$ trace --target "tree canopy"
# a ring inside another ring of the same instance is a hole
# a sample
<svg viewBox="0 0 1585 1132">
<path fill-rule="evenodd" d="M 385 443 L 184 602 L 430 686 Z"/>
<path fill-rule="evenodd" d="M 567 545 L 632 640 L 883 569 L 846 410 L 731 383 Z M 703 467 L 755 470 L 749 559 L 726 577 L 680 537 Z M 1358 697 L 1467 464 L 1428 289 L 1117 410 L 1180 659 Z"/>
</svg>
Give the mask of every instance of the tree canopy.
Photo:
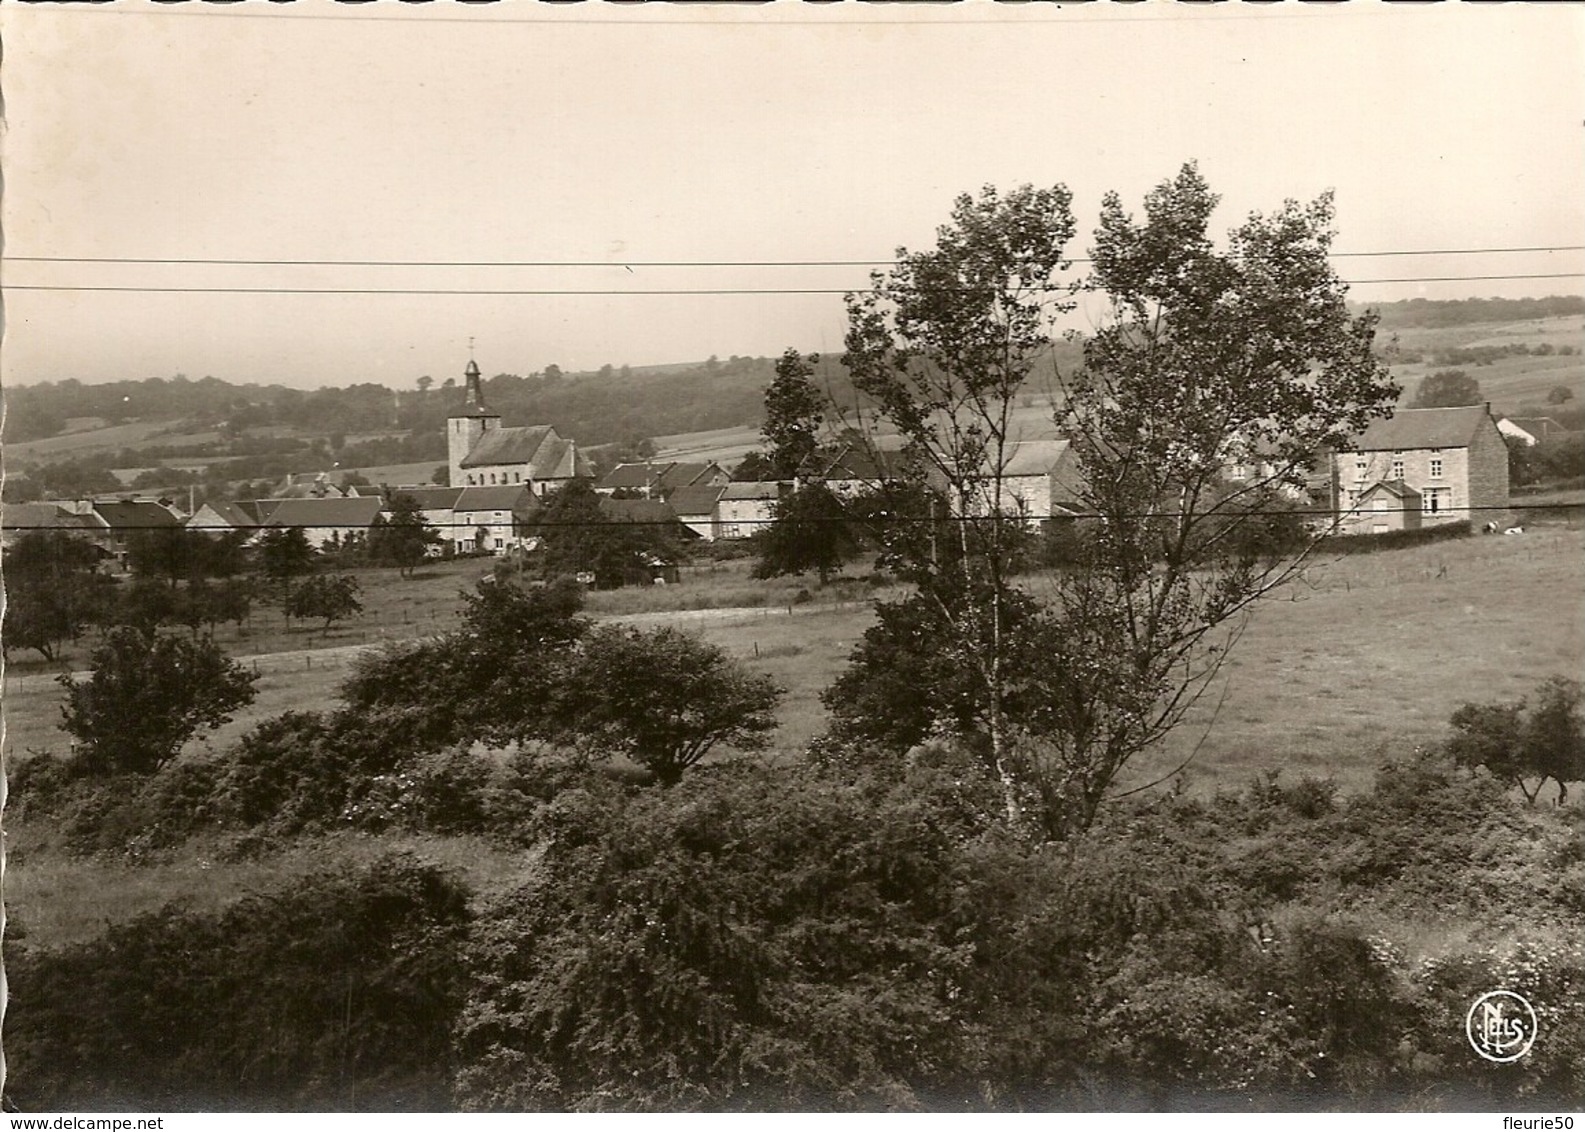
<svg viewBox="0 0 1585 1132">
<path fill-rule="evenodd" d="M 218 727 L 254 699 L 256 676 L 225 656 L 211 641 L 185 639 L 124 626 L 113 629 L 90 657 L 91 675 L 81 682 L 64 673 L 56 679 L 65 692 L 62 728 L 77 741 L 80 765 L 93 773 L 153 773 L 176 756 L 185 742 L 200 729 Z"/>
</svg>

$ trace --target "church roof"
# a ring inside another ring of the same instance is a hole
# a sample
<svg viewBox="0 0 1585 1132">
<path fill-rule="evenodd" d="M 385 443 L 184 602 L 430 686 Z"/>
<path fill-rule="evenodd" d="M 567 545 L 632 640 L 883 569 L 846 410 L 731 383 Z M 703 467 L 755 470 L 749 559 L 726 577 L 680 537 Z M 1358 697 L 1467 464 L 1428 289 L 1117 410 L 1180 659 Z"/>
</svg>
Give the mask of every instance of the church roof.
<svg viewBox="0 0 1585 1132">
<path fill-rule="evenodd" d="M 531 465 L 529 474 L 536 475 L 536 465 L 540 460 L 540 451 L 555 434 L 551 425 L 504 427 L 486 430 L 470 452 L 461 462 L 462 468 L 473 468 L 506 465 Z"/>
</svg>

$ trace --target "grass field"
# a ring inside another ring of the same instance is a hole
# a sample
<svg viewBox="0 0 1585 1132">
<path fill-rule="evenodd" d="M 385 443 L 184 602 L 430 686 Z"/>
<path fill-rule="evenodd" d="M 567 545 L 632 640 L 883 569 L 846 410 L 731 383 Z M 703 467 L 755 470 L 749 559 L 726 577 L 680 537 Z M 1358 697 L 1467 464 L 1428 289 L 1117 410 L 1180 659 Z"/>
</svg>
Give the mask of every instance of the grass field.
<svg viewBox="0 0 1585 1132">
<path fill-rule="evenodd" d="M 1585 399 L 1585 355 L 1553 356 L 1512 355 L 1485 365 L 1450 366 L 1427 362 L 1393 366 L 1393 374 L 1405 390 L 1405 400 L 1412 396 L 1420 379 L 1432 372 L 1452 368 L 1462 369 L 1480 383 L 1482 394 L 1499 414 L 1525 415 L 1521 410 L 1545 406 L 1547 394 L 1559 384 L 1573 390 L 1575 403 Z M 1585 329 L 1577 316 L 1508 323 L 1484 323 L 1461 327 L 1433 328 L 1407 328 L 1382 334 L 1383 339 L 1395 336 L 1401 348 L 1426 350 L 1519 344 L 1533 346 L 1544 343 L 1585 347 Z"/>
<path fill-rule="evenodd" d="M 1218 686 L 1185 726 L 1135 769 L 1129 781 L 1143 783 L 1199 748 L 1185 775 L 1191 793 L 1241 785 L 1264 770 L 1329 775 L 1350 791 L 1367 786 L 1384 757 L 1441 741 L 1449 713 L 1463 701 L 1519 697 L 1553 673 L 1580 674 L 1585 644 L 1585 531 L 1560 525 L 1513 537 L 1487 537 L 1315 563 L 1288 593 L 1260 608 L 1226 667 L 1226 696 Z M 167 857 L 140 865 L 31 853 L 24 827 L 14 831 L 6 882 L 6 905 L 32 939 L 51 945 L 89 938 L 106 926 L 179 897 L 198 909 L 216 907 L 241 893 L 310 870 L 325 861 L 370 858 L 387 848 L 407 849 L 462 869 L 482 897 L 515 883 L 534 867 L 535 856 L 467 838 L 352 834 L 299 841 L 243 860 L 200 838 Z M 782 684 L 781 727 L 766 755 L 724 757 L 795 759 L 826 724 L 819 694 L 837 675 L 872 617 L 867 604 L 847 599 L 836 604 L 603 612 L 644 626 L 669 622 L 715 643 Z M 357 647 L 333 636 L 327 648 L 260 655 L 260 699 L 235 722 L 189 748 L 193 757 L 221 749 L 255 721 L 284 710 L 328 707 Z M 8 751 L 21 751 L 27 741 L 52 747 L 58 690 L 43 675 L 7 684 Z M 459 573 L 412 580 L 432 594 L 466 577 Z M 721 595 L 743 582 L 727 570 Z"/>
<path fill-rule="evenodd" d="M 1518 697 L 1553 673 L 1579 674 L 1585 651 L 1585 533 L 1558 525 L 1533 529 L 1523 537 L 1479 537 L 1451 543 L 1316 562 L 1285 593 L 1259 607 L 1217 684 L 1188 722 L 1140 766 L 1145 775 L 1170 767 L 1199 747 L 1186 776 L 1200 787 L 1238 780 L 1266 767 L 1335 775 L 1349 788 L 1367 783 L 1383 749 L 1438 742 L 1451 711 L 1466 700 Z M 834 679 L 872 618 L 869 603 L 877 593 L 856 580 L 810 590 L 810 603 L 794 603 L 801 580 L 752 581 L 742 561 L 706 568 L 680 585 L 590 594 L 589 613 L 643 625 L 674 624 L 720 645 L 778 680 L 787 691 L 773 751 L 790 758 L 825 727 L 818 694 Z M 288 709 L 328 708 L 356 653 L 363 647 L 442 630 L 454 623 L 462 590 L 488 569 L 483 561 L 438 564 L 405 581 L 389 570 L 363 574 L 365 617 L 328 635 L 301 627 L 288 631 L 275 610 L 260 611 L 246 637 L 222 630 L 221 645 L 259 672 L 258 700 L 230 725 L 190 745 L 194 756 L 222 748 L 256 721 Z M 63 748 L 52 669 L 12 664 L 6 675 L 6 750 L 9 756 Z"/>
</svg>

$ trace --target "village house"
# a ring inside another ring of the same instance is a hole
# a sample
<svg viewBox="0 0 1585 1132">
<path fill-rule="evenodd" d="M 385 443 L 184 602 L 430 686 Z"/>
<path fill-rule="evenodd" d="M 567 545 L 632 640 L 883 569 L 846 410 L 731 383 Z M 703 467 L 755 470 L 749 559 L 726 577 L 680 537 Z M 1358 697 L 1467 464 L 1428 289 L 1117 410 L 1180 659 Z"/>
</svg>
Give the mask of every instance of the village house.
<svg viewBox="0 0 1585 1132">
<path fill-rule="evenodd" d="M 525 485 L 537 498 L 575 478 L 589 476 L 589 468 L 573 440 L 560 437 L 550 425 L 501 427 L 501 418 L 484 405 L 479 367 L 471 359 L 465 371 L 465 397 L 462 409 L 448 418 L 448 461 L 451 486 L 466 487 Z"/>
<path fill-rule="evenodd" d="M 829 452 L 817 452 L 806 461 L 797 475 L 800 487 L 819 481 L 838 498 L 847 499 L 878 489 L 885 483 L 903 478 L 903 458 L 900 451 L 901 439 L 888 437 L 871 442 L 850 441 Z"/>
<path fill-rule="evenodd" d="M 715 525 L 717 536 L 722 539 L 746 539 L 775 520 L 775 506 L 789 486 L 773 481 L 730 482 L 722 490 L 717 503 Z"/>
<path fill-rule="evenodd" d="M 10 546 L 21 536 L 29 531 L 63 532 L 86 538 L 107 555 L 111 553 L 108 529 L 98 515 L 74 513 L 57 502 L 35 502 L 31 503 L 9 503 L 0 505 L 0 544 Z"/>
<path fill-rule="evenodd" d="M 386 517 L 390 517 L 394 501 L 399 497 L 409 497 L 417 505 L 419 517 L 422 523 L 435 529 L 443 541 L 442 546 L 451 545 L 460 534 L 472 538 L 472 530 L 462 530 L 456 516 L 457 501 L 466 489 L 461 487 L 416 486 L 392 488 L 383 492 Z"/>
<path fill-rule="evenodd" d="M 503 555 L 515 549 L 527 549 L 530 540 L 523 534 L 523 525 L 538 511 L 538 504 L 528 484 L 465 487 L 460 490 L 453 505 L 453 541 L 458 553 L 488 553 Z"/>
<path fill-rule="evenodd" d="M 674 491 L 667 500 L 678 520 L 704 540 L 713 542 L 718 536 L 717 507 L 727 484 L 685 487 Z"/>
<path fill-rule="evenodd" d="M 323 549 L 327 544 L 338 545 L 366 536 L 385 505 L 379 498 L 337 496 L 287 499 L 270 499 L 254 501 L 260 517 L 260 525 L 266 529 L 297 528 L 302 530 L 309 545 L 316 549 Z"/>
<path fill-rule="evenodd" d="M 215 533 L 230 533 L 238 531 L 256 531 L 260 526 L 255 509 L 250 510 L 245 504 L 229 502 L 206 502 L 198 508 L 186 523 L 187 529 Z"/>
<path fill-rule="evenodd" d="M 128 542 L 134 535 L 141 532 L 182 528 L 185 518 L 168 499 L 154 500 L 130 498 L 61 500 L 52 504 L 67 514 L 76 517 L 77 529 L 83 530 L 105 554 L 114 558 L 124 569 L 127 565 Z"/>
<path fill-rule="evenodd" d="M 1569 432 L 1560 423 L 1550 417 L 1504 418 L 1497 420 L 1497 427 L 1504 435 L 1513 437 L 1532 447 L 1541 442 L 1566 436 Z"/>
<path fill-rule="evenodd" d="M 730 473 L 716 462 L 647 461 L 640 463 L 620 463 L 595 485 L 596 492 L 610 497 L 618 493 L 640 496 L 647 499 L 668 498 L 677 491 L 700 487 L 724 487 L 730 480 Z"/>
<path fill-rule="evenodd" d="M 1488 405 L 1465 407 L 1397 410 L 1393 418 L 1375 421 L 1352 443 L 1351 450 L 1331 454 L 1332 507 L 1342 533 L 1366 533 L 1497 517 L 1509 503 L 1508 449 Z M 1387 491 L 1373 492 L 1376 485 L 1388 485 Z"/>
<path fill-rule="evenodd" d="M 1068 439 L 1021 440 L 1013 445 L 1002 470 L 1000 509 L 1003 514 L 1019 514 L 1030 526 L 1036 526 L 1053 517 L 1069 515 L 1078 505 L 1082 481 L 1077 453 Z"/>
</svg>

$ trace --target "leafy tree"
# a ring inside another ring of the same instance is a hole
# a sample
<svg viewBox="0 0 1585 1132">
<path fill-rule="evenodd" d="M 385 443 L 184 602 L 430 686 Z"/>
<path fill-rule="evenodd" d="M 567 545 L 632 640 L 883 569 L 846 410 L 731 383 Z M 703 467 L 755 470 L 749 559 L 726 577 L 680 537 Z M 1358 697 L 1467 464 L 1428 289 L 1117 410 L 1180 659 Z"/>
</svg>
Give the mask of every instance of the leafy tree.
<svg viewBox="0 0 1585 1132">
<path fill-rule="evenodd" d="M 1230 233 L 1226 252 L 1214 249 L 1207 231 L 1217 199 L 1191 164 L 1146 196 L 1143 223 L 1126 214 L 1115 194 L 1106 198 L 1094 250 L 1094 284 L 1110 296 L 1114 315 L 1084 346 L 1085 367 L 1066 382 L 1067 422 L 1080 457 L 1080 508 L 1099 517 L 1078 569 L 1062 572 L 1052 590 L 1049 646 L 1051 687 L 1061 691 L 1021 763 L 1048 817 L 1061 810 L 1076 828 L 1088 825 L 1117 775 L 1133 756 L 1171 731 L 1216 676 L 1253 604 L 1292 578 L 1316 535 L 1293 547 L 1291 533 L 1272 528 L 1270 514 L 1303 503 L 1318 452 L 1340 449 L 1372 419 L 1389 411 L 1399 391 L 1373 353 L 1374 315 L 1351 316 L 1344 285 L 1329 264 L 1333 211 L 1330 195 L 1251 218 Z M 1262 469 L 1229 489 L 1224 464 L 1259 453 Z"/>
<path fill-rule="evenodd" d="M 1511 702 L 1465 703 L 1449 719 L 1454 732 L 1447 742 L 1448 753 L 1462 766 L 1485 768 L 1497 780 L 1518 787 L 1531 805 L 1549 777 L 1558 783 L 1560 805 L 1567 797 L 1566 782 L 1585 780 L 1585 719 L 1581 715 L 1582 688 L 1579 682 L 1555 676 L 1540 687 L 1537 703 L 1532 707 L 1526 698 Z"/>
<path fill-rule="evenodd" d="M 450 470 L 449 465 L 442 464 L 436 466 L 431 476 L 431 483 L 441 486 L 450 486 Z"/>
<path fill-rule="evenodd" d="M 440 532 L 424 520 L 421 507 L 412 495 L 399 493 L 390 500 L 388 519 L 383 513 L 376 518 L 369 535 L 370 554 L 374 561 L 398 566 L 401 577 L 408 577 L 416 566 L 422 563 L 429 547 L 440 543 Z"/>
<path fill-rule="evenodd" d="M 590 623 L 580 615 L 583 590 L 569 577 L 548 584 L 524 587 L 492 579 L 481 582 L 472 593 L 465 595 L 461 626 L 450 634 L 415 642 L 404 642 L 360 656 L 341 692 L 350 709 L 365 714 L 406 714 L 409 729 L 437 746 L 486 739 L 504 744 L 547 736 L 552 702 L 576 642 L 587 632 Z"/>
<path fill-rule="evenodd" d="M 328 633 L 333 622 L 346 619 L 362 612 L 362 606 L 358 596 L 360 588 L 356 579 L 350 575 L 323 575 L 310 578 L 292 588 L 284 607 L 287 616 L 310 619 L 324 619 L 323 631 Z"/>
<path fill-rule="evenodd" d="M 769 448 L 768 457 L 775 474 L 765 478 L 792 479 L 818 447 L 820 431 L 825 422 L 826 396 L 810 381 L 820 360 L 818 354 L 803 358 L 797 350 L 789 348 L 776 363 L 776 377 L 766 391 L 764 423 L 761 432 Z"/>
<path fill-rule="evenodd" d="M 212 642 L 187 640 L 124 626 L 113 629 L 90 657 L 91 675 L 81 683 L 65 672 L 56 679 L 67 696 L 62 709 L 63 729 L 77 742 L 82 766 L 92 774 L 153 773 L 176 756 L 185 742 L 201 729 L 212 729 L 229 721 L 231 713 L 253 701 L 256 677 L 225 656 Z"/>
<path fill-rule="evenodd" d="M 598 587 L 611 588 L 641 579 L 645 554 L 671 558 L 678 552 L 673 529 L 661 524 L 611 519 L 601 507 L 600 498 L 586 480 L 574 480 L 549 495 L 544 505 L 528 525 L 528 532 L 541 540 L 534 561 L 542 577 L 572 576 L 584 572 L 593 573 Z"/>
<path fill-rule="evenodd" d="M 822 584 L 859 553 L 859 546 L 843 504 L 821 483 L 811 483 L 776 502 L 773 523 L 753 533 L 752 542 L 760 557 L 753 574 L 758 579 L 816 570 Z"/>
<path fill-rule="evenodd" d="M 178 526 L 133 530 L 127 540 L 127 564 L 135 576 L 162 579 L 173 589 L 180 580 L 195 576 L 197 564 L 194 554 L 194 541 L 198 536 Z"/>
<path fill-rule="evenodd" d="M 668 627 L 649 632 L 611 625 L 588 634 L 562 689 L 562 710 L 566 728 L 602 753 L 623 754 L 652 772 L 661 784 L 670 786 L 719 744 L 746 750 L 762 748 L 777 724 L 773 713 L 780 691 L 768 677 L 748 672 L 721 649 Z"/>
<path fill-rule="evenodd" d="M 259 561 L 264 576 L 279 585 L 283 603 L 294 578 L 313 571 L 315 552 L 302 529 L 297 527 L 283 527 L 267 530 L 259 541 Z"/>
<path fill-rule="evenodd" d="M 1144 222 L 1127 215 L 1115 193 L 1106 198 L 1095 240 L 1091 287 L 1109 297 L 1112 315 L 1083 345 L 1084 366 L 1060 377 L 1065 400 L 1061 421 L 1080 458 L 1080 508 L 1098 516 L 1070 567 L 1053 576 L 1038 615 L 1016 618 L 1011 577 L 1024 553 L 1022 516 L 1012 515 L 1002 477 L 1014 440 L 1011 411 L 1049 342 L 1064 246 L 1072 231 L 1066 190 L 1020 189 L 1003 199 L 992 190 L 960 199 L 933 252 L 900 255 L 897 267 L 849 305 L 848 363 L 856 384 L 908 441 L 908 456 L 945 486 L 955 522 L 953 553 L 910 563 L 948 629 L 926 645 L 966 664 L 975 677 L 986 761 L 1000 785 L 1008 824 L 1038 838 L 1062 838 L 1088 826 L 1128 760 L 1170 731 L 1214 678 L 1241 621 L 1254 602 L 1292 576 L 1302 555 L 1263 535 L 1273 509 L 1292 509 L 1319 450 L 1340 447 L 1393 402 L 1398 391 L 1371 351 L 1375 319 L 1351 316 L 1327 255 L 1332 235 L 1330 197 L 1253 217 L 1232 232 L 1225 252 L 1215 249 L 1207 229 L 1217 200 L 1191 164 L 1146 196 Z M 1007 704 L 1021 677 L 1015 657 L 1039 657 L 1041 702 L 1013 714 Z M 1256 452 L 1269 469 L 1229 491 L 1222 470 Z M 962 582 L 937 583 L 956 571 Z"/>
<path fill-rule="evenodd" d="M 733 470 L 732 476 L 733 482 L 760 482 L 779 479 L 776 466 L 763 452 L 756 450 L 746 453 Z"/>
<path fill-rule="evenodd" d="M 1574 392 L 1570 387 L 1563 385 L 1558 385 L 1549 390 L 1546 400 L 1549 405 L 1563 405 L 1574 398 Z"/>
<path fill-rule="evenodd" d="M 1075 231 L 1068 189 L 1022 186 L 1005 197 L 987 186 L 977 198 L 964 194 L 954 204 L 951 224 L 939 228 L 936 250 L 912 253 L 900 248 L 896 266 L 889 273 L 875 272 L 871 292 L 849 296 L 846 364 L 855 385 L 906 440 L 912 475 L 922 489 L 927 474 L 939 477 L 956 512 L 954 567 L 966 577 L 932 591 L 949 634 L 925 645 L 958 656 L 973 667 L 983 704 L 989 758 L 1004 788 L 1007 820 L 1018 825 L 1021 806 L 1004 701 L 1008 676 L 1007 623 L 1016 535 L 1002 513 L 1002 481 L 1016 442 L 1011 414 L 1039 359 L 1049 353 L 1054 316 L 1073 304 L 1056 299 L 1065 245 Z M 914 577 L 925 583 L 940 572 L 941 561 L 920 557 L 910 563 Z M 958 607 L 944 597 L 950 592 L 969 596 L 967 604 Z M 976 651 L 966 647 L 969 641 L 990 642 L 991 648 Z"/>
<path fill-rule="evenodd" d="M 133 627 L 145 633 L 153 633 L 158 627 L 178 620 L 178 593 L 154 577 L 133 578 L 131 583 L 119 591 L 109 616 L 113 624 Z"/>
<path fill-rule="evenodd" d="M 1421 380 L 1410 404 L 1410 408 L 1427 408 L 1469 406 L 1482 404 L 1483 396 L 1478 381 L 1459 368 L 1434 372 Z"/>
<path fill-rule="evenodd" d="M 74 640 L 97 611 L 97 599 L 105 582 L 96 572 L 100 552 L 86 540 L 63 531 L 39 530 L 22 532 L 4 552 L 5 613 L 0 642 L 8 654 L 14 648 L 36 649 L 47 661 L 54 661 L 65 641 Z"/>
</svg>

